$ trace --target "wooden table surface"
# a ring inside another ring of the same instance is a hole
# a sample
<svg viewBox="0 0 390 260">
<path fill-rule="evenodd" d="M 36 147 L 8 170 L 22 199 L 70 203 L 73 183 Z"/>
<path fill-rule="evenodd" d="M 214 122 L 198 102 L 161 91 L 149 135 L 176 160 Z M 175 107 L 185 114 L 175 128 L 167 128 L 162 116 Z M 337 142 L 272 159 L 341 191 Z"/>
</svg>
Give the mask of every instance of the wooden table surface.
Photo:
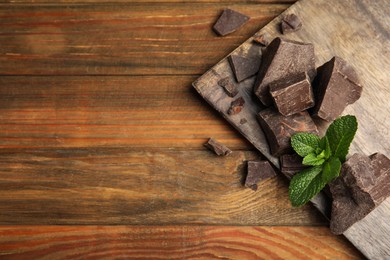
<svg viewBox="0 0 390 260">
<path fill-rule="evenodd" d="M 359 259 L 363 256 L 343 237 L 330 234 L 326 220 L 310 205 L 293 209 L 288 201 L 286 180 L 279 176 L 261 184 L 257 192 L 246 189 L 241 184 L 246 161 L 262 156 L 200 98 L 190 85 L 194 80 L 294 2 L 290 0 L 222 1 L 217 0 L 187 1 L 174 0 L 100 1 L 2 0 L 0 4 L 0 253 L 0 259 L 128 258 L 133 257 L 150 259 L 166 257 L 176 259 L 200 258 L 247 259 L 271 258 L 300 259 Z M 251 16 L 251 20 L 237 32 L 225 37 L 217 37 L 210 28 L 226 6 Z M 234 150 L 233 155 L 223 158 L 217 157 L 201 146 L 211 135 Z"/>
</svg>

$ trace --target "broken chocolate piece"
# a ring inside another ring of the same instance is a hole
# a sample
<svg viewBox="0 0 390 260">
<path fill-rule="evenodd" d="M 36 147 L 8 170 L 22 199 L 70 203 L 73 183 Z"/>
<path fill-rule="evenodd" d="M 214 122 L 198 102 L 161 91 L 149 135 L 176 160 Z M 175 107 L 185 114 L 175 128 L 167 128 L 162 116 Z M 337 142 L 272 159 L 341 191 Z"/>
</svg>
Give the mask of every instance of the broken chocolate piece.
<svg viewBox="0 0 390 260">
<path fill-rule="evenodd" d="M 274 177 L 276 174 L 274 170 L 268 161 L 248 161 L 247 176 L 246 175 L 245 186 L 249 188 L 250 188 L 255 191 L 257 190 L 257 183 L 263 180 Z"/>
<path fill-rule="evenodd" d="M 232 152 L 229 148 L 212 138 L 208 138 L 210 139 L 203 145 L 215 153 L 216 155 L 221 156 L 226 156 L 232 153 Z"/>
<path fill-rule="evenodd" d="M 224 88 L 225 91 L 228 96 L 233 97 L 237 95 L 238 94 L 238 90 L 235 84 L 233 82 L 232 83 L 228 77 L 221 79 L 218 81 L 218 85 Z"/>
<path fill-rule="evenodd" d="M 233 10 L 229 9 L 225 9 L 220 16 L 215 24 L 214 23 L 213 29 L 218 35 L 223 36 L 224 36 L 235 31 L 244 24 L 250 19 L 249 17 Z"/>
<path fill-rule="evenodd" d="M 302 162 L 303 158 L 297 154 L 296 153 L 294 154 L 285 154 L 281 156 L 280 157 L 280 162 L 281 172 L 289 179 L 291 179 L 294 175 L 307 168 L 308 166 L 303 165 Z"/>
<path fill-rule="evenodd" d="M 270 153 L 274 156 L 279 156 L 286 153 L 292 152 L 292 148 L 290 143 L 290 139 L 292 135 L 298 132 L 308 132 L 312 133 L 317 134 L 318 130 L 315 124 L 310 116 L 307 111 L 300 112 L 293 115 L 287 117 L 280 114 L 276 109 L 272 108 L 268 108 L 261 111 L 258 115 L 258 119 L 261 126 L 267 138 L 270 148 Z"/>
<path fill-rule="evenodd" d="M 298 16 L 294 14 L 289 14 L 285 16 L 284 16 L 281 23 L 281 32 L 284 34 L 286 34 L 300 30 L 302 26 L 302 24 Z"/>
<path fill-rule="evenodd" d="M 294 75 L 290 75 L 277 81 L 275 81 L 269 85 L 271 95 L 274 103 L 278 110 L 282 115 L 287 116 L 303 111 L 314 106 L 314 98 L 312 89 L 311 84 L 305 72 Z"/>
<path fill-rule="evenodd" d="M 346 107 L 346 106 L 355 102 L 360 98 L 362 91 L 362 87 L 360 84 L 356 71 L 341 58 L 339 57 L 333 57 L 332 59 L 324 64 L 317 70 L 318 74 L 314 85 L 313 83 L 313 88 L 316 99 L 316 105 L 314 109 L 314 115 L 327 121 L 332 121 L 339 117 Z"/>
<path fill-rule="evenodd" d="M 272 104 L 272 99 L 269 90 L 269 84 L 275 81 L 290 75 L 294 75 L 306 71 L 311 81 L 316 73 L 315 66 L 314 45 L 294 41 L 286 40 L 279 38 L 275 38 L 267 47 L 264 52 L 259 70 L 254 87 L 255 93 L 256 95 L 264 105 L 269 106 Z"/>
<path fill-rule="evenodd" d="M 236 55 L 230 55 L 228 59 L 231 66 L 233 72 L 236 78 L 237 82 L 240 82 L 254 75 L 258 72 L 261 60 L 259 56 L 259 58 L 248 58 Z"/>
<path fill-rule="evenodd" d="M 330 225 L 331 231 L 335 234 L 341 234 L 356 222 L 362 219 L 384 200 L 390 195 L 389 183 L 390 177 L 390 160 L 385 156 L 381 154 L 375 154 L 369 157 L 358 154 L 353 154 L 342 166 L 340 176 L 329 184 L 331 193 L 333 198 L 331 220 Z"/>
<path fill-rule="evenodd" d="M 227 113 L 230 115 L 235 115 L 241 112 L 245 103 L 245 100 L 241 97 L 240 97 L 233 101 L 232 101 L 229 109 Z"/>
<path fill-rule="evenodd" d="M 264 33 L 265 34 L 262 34 L 254 36 L 253 40 L 254 42 L 259 44 L 263 46 L 267 46 L 269 43 L 270 42 L 269 39 L 270 38 L 268 34 Z"/>
</svg>

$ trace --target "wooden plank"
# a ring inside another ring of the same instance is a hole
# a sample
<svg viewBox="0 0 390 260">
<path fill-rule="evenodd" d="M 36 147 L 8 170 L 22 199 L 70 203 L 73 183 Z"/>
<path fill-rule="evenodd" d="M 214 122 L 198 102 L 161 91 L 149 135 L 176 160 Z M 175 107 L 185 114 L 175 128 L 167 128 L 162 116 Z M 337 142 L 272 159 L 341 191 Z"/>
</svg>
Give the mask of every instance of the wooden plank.
<svg viewBox="0 0 390 260">
<path fill-rule="evenodd" d="M 236 10 L 251 16 L 251 20 L 238 31 L 227 37 L 217 37 L 211 28 L 226 3 L 207 4 L 203 3 L 176 4 L 162 3 L 157 5 L 148 3 L 129 3 L 125 5 L 98 5 L 90 4 L 61 6 L 57 5 L 0 5 L 0 75 L 111 75 L 146 74 L 150 75 L 173 74 L 200 74 L 205 71 L 257 30 L 289 6 L 288 4 L 255 4 L 245 3 L 228 5 Z"/>
<path fill-rule="evenodd" d="M 109 258 L 136 258 L 159 259 L 163 258 L 176 259 L 212 259 L 216 258 L 231 259 L 357 259 L 364 258 L 342 237 L 334 237 L 326 227 L 264 227 L 190 226 L 50 226 L 30 226 L 12 227 L 1 226 L 0 231 L 0 255 L 2 259 L 86 259 Z"/>
<path fill-rule="evenodd" d="M 368 1 L 357 1 L 351 0 L 342 2 L 325 0 L 317 1 L 301 0 L 291 7 L 284 13 L 295 13 L 300 17 L 304 25 L 302 30 L 284 38 L 313 43 L 315 47 L 317 57 L 316 64 L 320 65 L 335 55 L 341 56 L 356 68 L 365 89 L 360 100 L 345 110 L 343 114 L 353 114 L 357 116 L 359 124 L 359 128 L 349 153 L 361 152 L 367 155 L 378 151 L 386 154 L 390 149 L 390 124 L 388 118 L 390 107 L 386 105 L 390 96 L 390 91 L 386 86 L 390 79 L 388 72 L 390 68 L 390 56 L 385 54 L 390 52 L 390 38 L 389 33 L 386 29 L 390 24 L 390 7 L 386 0 L 378 1 L 374 4 Z M 277 159 L 270 155 L 266 141 L 256 121 L 255 115 L 260 109 L 252 97 L 253 78 L 241 84 L 241 94 L 246 100 L 247 108 L 240 117 L 245 116 L 248 121 L 244 126 L 239 123 L 239 117 L 229 117 L 225 112 L 231 101 L 224 96 L 216 83 L 220 79 L 227 76 L 233 77 L 226 59 L 224 59 L 193 84 L 201 95 L 266 156 L 277 165 Z M 390 249 L 380 246 L 384 243 L 390 245 L 390 228 L 386 223 L 390 216 L 390 208 L 386 202 L 381 205 L 375 214 L 375 221 L 370 222 L 368 227 L 356 223 L 353 228 L 362 230 L 380 230 L 368 235 L 373 239 L 370 243 L 362 242 L 357 232 L 348 237 L 367 257 L 376 258 L 385 258 L 390 256 Z M 254 47 L 251 37 L 233 53 L 242 53 L 250 57 L 259 54 L 259 47 Z M 282 14 L 261 30 L 259 33 L 269 33 L 272 37 L 281 36 L 278 28 Z M 326 205 L 316 204 L 322 212 Z M 374 229 L 370 229 L 370 226 L 378 226 Z M 360 22 L 364 20 L 364 27 Z"/>
<path fill-rule="evenodd" d="M 245 170 L 246 160 L 259 159 L 258 153 L 237 151 L 227 157 L 217 157 L 206 149 L 202 151 L 176 150 L 169 149 L 147 150 L 124 148 L 80 148 L 76 149 L 0 149 L 0 217 L 0 224 L 136 224 L 140 225 L 181 224 L 255 225 L 322 225 L 327 222 L 310 206 L 297 209 L 291 207 L 288 201 L 286 182 L 278 177 L 261 183 L 257 192 L 244 188 L 242 182 Z"/>
</svg>

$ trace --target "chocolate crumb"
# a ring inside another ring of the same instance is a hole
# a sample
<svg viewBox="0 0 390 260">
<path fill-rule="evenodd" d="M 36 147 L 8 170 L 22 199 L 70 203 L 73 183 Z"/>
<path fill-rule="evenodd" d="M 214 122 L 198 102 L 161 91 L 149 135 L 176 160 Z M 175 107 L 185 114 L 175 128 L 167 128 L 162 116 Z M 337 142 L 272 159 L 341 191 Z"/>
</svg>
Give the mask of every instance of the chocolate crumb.
<svg viewBox="0 0 390 260">
<path fill-rule="evenodd" d="M 270 41 L 269 42 L 269 38 L 268 34 L 264 33 L 264 34 L 257 35 L 253 38 L 253 42 L 257 43 L 263 46 L 267 46 L 268 45 Z"/>
<path fill-rule="evenodd" d="M 240 97 L 233 101 L 232 101 L 229 109 L 227 113 L 230 115 L 235 115 L 241 112 L 245 103 L 245 100 L 241 97 Z"/>
<path fill-rule="evenodd" d="M 286 34 L 300 30 L 302 26 L 302 24 L 298 16 L 294 14 L 289 14 L 285 16 L 284 16 L 281 23 L 281 30 L 283 34 Z"/>
<path fill-rule="evenodd" d="M 212 138 L 208 138 L 210 139 L 203 145 L 215 153 L 216 155 L 221 156 L 226 156 L 232 153 L 232 152 L 229 148 Z"/>
<path fill-rule="evenodd" d="M 238 90 L 235 84 L 227 77 L 226 77 L 224 78 L 223 78 L 218 81 L 218 85 L 222 87 L 224 87 L 223 88 L 228 96 L 231 97 L 233 97 L 237 95 L 238 94 Z"/>
<path fill-rule="evenodd" d="M 240 120 L 240 124 L 244 124 L 248 122 L 247 121 L 245 118 L 243 118 Z"/>
</svg>

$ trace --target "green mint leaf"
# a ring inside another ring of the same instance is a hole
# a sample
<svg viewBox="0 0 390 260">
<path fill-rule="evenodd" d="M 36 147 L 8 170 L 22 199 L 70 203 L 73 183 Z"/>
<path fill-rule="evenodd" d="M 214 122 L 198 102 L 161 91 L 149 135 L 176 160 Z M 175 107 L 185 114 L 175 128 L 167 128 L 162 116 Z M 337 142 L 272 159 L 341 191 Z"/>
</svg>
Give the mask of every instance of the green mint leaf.
<svg viewBox="0 0 390 260">
<path fill-rule="evenodd" d="M 341 164 L 340 160 L 336 157 L 331 157 L 323 166 L 322 176 L 322 180 L 326 183 L 330 182 L 331 181 L 335 178 L 338 177 L 341 169 Z"/>
<path fill-rule="evenodd" d="M 304 157 L 311 153 L 315 152 L 318 147 L 319 149 L 320 143 L 320 138 L 316 135 L 309 133 L 295 133 L 291 138 L 291 144 L 296 153 L 302 157 Z"/>
<path fill-rule="evenodd" d="M 311 153 L 304 157 L 304 158 L 302 162 L 303 165 L 314 166 L 318 166 L 323 164 L 325 160 L 314 153 Z"/>
<path fill-rule="evenodd" d="M 326 184 L 327 183 L 323 181 L 321 173 L 322 171 L 322 166 L 316 166 L 309 168 L 302 171 L 293 177 L 290 183 L 289 190 L 289 198 L 291 202 L 292 206 L 297 207 L 305 204 L 312 198 L 321 191 Z"/>
<path fill-rule="evenodd" d="M 326 159 L 330 158 L 331 154 L 332 155 L 330 146 L 329 141 L 327 137 L 328 136 L 323 136 L 325 137 L 321 138 L 320 143 L 321 149 L 322 147 L 322 152 L 324 152 L 324 157 L 323 157 L 326 161 Z"/>
<path fill-rule="evenodd" d="M 326 133 L 326 136 L 328 139 L 331 151 L 333 156 L 339 158 L 340 162 L 344 162 L 348 153 L 349 148 L 357 130 L 358 125 L 357 122 L 356 117 L 351 115 L 347 115 L 339 118 L 334 121 L 329 127 Z"/>
</svg>

